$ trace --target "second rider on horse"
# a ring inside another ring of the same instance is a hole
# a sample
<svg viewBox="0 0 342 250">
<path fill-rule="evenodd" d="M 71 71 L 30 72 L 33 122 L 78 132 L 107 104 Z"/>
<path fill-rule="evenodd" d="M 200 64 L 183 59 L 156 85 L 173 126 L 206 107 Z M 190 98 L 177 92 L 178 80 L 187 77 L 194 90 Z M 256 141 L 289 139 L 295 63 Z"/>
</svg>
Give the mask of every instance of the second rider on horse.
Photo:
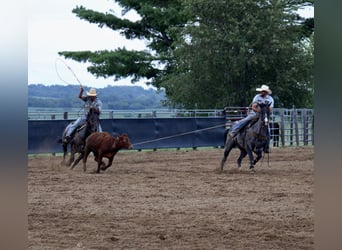
<svg viewBox="0 0 342 250">
<path fill-rule="evenodd" d="M 102 110 L 102 103 L 98 97 L 97 96 L 96 89 L 92 88 L 88 91 L 86 96 L 82 95 L 84 90 L 82 86 L 81 85 L 80 90 L 78 97 L 84 102 L 84 114 L 77 119 L 77 120 L 72 123 L 66 134 L 66 136 L 64 140 L 64 143 L 69 143 L 71 139 L 73 133 L 78 126 L 80 126 L 86 122 L 87 116 L 88 113 L 91 108 L 93 109 L 100 114 Z M 98 132 L 102 132 L 102 129 L 100 124 L 99 123 Z"/>
<path fill-rule="evenodd" d="M 229 135 L 231 138 L 234 138 L 240 130 L 246 126 L 249 122 L 258 117 L 257 112 L 258 114 L 259 106 L 258 108 L 258 103 L 266 104 L 270 104 L 269 109 L 269 110 L 271 114 L 274 104 L 274 100 L 272 96 L 269 95 L 273 93 L 272 92 L 267 85 L 263 85 L 259 88 L 256 88 L 256 91 L 261 92 L 258 94 L 254 96 L 252 103 L 252 109 L 246 117 L 234 124 L 233 125 L 230 130 Z M 266 143 L 265 153 L 269 153 L 269 149 L 270 133 L 268 133 L 267 144 Z"/>
</svg>

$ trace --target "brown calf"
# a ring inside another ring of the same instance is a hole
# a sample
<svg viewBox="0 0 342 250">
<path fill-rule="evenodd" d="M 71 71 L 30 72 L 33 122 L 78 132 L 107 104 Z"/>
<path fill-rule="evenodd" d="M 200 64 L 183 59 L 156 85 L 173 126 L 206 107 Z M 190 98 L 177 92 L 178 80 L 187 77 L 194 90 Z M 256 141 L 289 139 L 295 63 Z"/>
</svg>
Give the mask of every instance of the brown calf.
<svg viewBox="0 0 342 250">
<path fill-rule="evenodd" d="M 125 133 L 116 137 L 112 136 L 109 132 L 94 132 L 86 139 L 86 143 L 84 151 L 83 160 L 83 167 L 84 173 L 86 170 L 86 164 L 88 156 L 92 151 L 95 157 L 95 161 L 98 162 L 98 166 L 97 173 L 100 173 L 100 169 L 105 170 L 112 165 L 113 159 L 114 157 L 120 149 L 131 149 L 132 146 L 128 137 Z M 102 161 L 103 157 L 108 158 L 108 163 L 107 165 Z"/>
</svg>

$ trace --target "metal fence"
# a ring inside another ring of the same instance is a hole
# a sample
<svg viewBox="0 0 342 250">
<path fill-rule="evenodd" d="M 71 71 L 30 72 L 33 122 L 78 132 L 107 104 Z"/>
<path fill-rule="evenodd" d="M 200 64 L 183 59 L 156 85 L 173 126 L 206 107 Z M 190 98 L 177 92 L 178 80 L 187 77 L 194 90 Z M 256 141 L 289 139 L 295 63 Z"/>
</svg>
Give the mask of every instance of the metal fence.
<svg viewBox="0 0 342 250">
<path fill-rule="evenodd" d="M 271 146 L 299 146 L 314 145 L 314 111 L 311 109 L 284 109 L 274 108 L 271 117 Z M 124 119 L 128 127 L 131 120 L 135 125 L 138 119 L 143 119 L 186 118 L 220 118 L 224 117 L 226 122 L 226 129 L 229 129 L 232 123 L 241 119 L 246 116 L 249 110 L 245 107 L 225 107 L 225 109 L 219 110 L 172 110 L 168 109 L 156 110 L 137 110 L 133 111 L 125 110 L 103 110 L 101 114 L 101 119 L 105 123 L 111 123 L 111 120 L 117 120 Z M 32 121 L 53 120 L 66 122 L 75 119 L 81 115 L 81 110 L 71 110 L 67 111 L 59 110 L 46 110 L 29 110 L 28 115 L 28 120 Z"/>
<path fill-rule="evenodd" d="M 270 132 L 271 130 L 272 145 L 279 144 L 279 146 L 299 146 L 314 145 L 314 109 L 288 109 L 274 108 L 270 118 L 271 125 Z M 249 111 L 249 109 L 245 107 L 226 107 L 225 110 L 226 119 L 227 123 L 226 124 L 228 129 L 231 127 L 232 123 L 241 119 L 246 116 Z"/>
<path fill-rule="evenodd" d="M 221 117 L 225 114 L 223 110 L 214 110 L 210 109 L 206 110 L 182 110 L 178 109 L 172 110 L 168 109 L 148 110 L 110 110 L 102 110 L 101 115 L 101 119 L 124 119 L 147 118 L 181 118 L 194 117 L 192 118 L 201 117 Z M 28 120 L 60 120 L 75 119 L 81 115 L 83 111 L 82 109 L 74 109 L 66 110 L 58 109 L 54 110 L 41 108 L 42 109 L 34 108 L 30 108 L 28 114 Z"/>
</svg>

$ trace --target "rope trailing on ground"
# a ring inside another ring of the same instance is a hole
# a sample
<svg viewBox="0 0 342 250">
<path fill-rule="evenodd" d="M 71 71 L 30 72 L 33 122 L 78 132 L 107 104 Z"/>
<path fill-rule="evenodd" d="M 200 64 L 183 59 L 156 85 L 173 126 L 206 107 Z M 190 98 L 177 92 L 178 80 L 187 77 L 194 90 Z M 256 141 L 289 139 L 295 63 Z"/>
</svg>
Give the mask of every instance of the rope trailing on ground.
<svg viewBox="0 0 342 250">
<path fill-rule="evenodd" d="M 180 136 L 182 136 L 198 132 L 200 132 L 213 129 L 216 128 L 226 126 L 226 124 L 220 124 L 222 125 L 217 125 L 215 126 L 202 129 L 186 132 L 174 135 L 163 137 L 146 141 L 141 142 L 133 144 L 133 146 L 138 145 L 144 144 L 157 141 L 168 139 Z"/>
</svg>

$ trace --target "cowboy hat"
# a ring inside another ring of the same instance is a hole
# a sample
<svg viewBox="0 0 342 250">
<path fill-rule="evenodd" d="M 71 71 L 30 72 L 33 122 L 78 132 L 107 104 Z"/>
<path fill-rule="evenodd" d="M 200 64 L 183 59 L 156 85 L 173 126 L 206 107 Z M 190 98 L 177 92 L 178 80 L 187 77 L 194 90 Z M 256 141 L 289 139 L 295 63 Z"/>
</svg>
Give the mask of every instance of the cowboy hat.
<svg viewBox="0 0 342 250">
<path fill-rule="evenodd" d="M 96 93 L 96 89 L 92 88 L 88 91 L 90 92 L 87 92 L 87 96 L 96 96 L 97 94 Z"/>
<path fill-rule="evenodd" d="M 256 91 L 260 91 L 258 92 L 265 91 L 269 93 L 267 94 L 272 94 L 272 91 L 268 88 L 270 87 L 266 85 L 262 85 L 260 88 L 256 88 Z"/>
</svg>

